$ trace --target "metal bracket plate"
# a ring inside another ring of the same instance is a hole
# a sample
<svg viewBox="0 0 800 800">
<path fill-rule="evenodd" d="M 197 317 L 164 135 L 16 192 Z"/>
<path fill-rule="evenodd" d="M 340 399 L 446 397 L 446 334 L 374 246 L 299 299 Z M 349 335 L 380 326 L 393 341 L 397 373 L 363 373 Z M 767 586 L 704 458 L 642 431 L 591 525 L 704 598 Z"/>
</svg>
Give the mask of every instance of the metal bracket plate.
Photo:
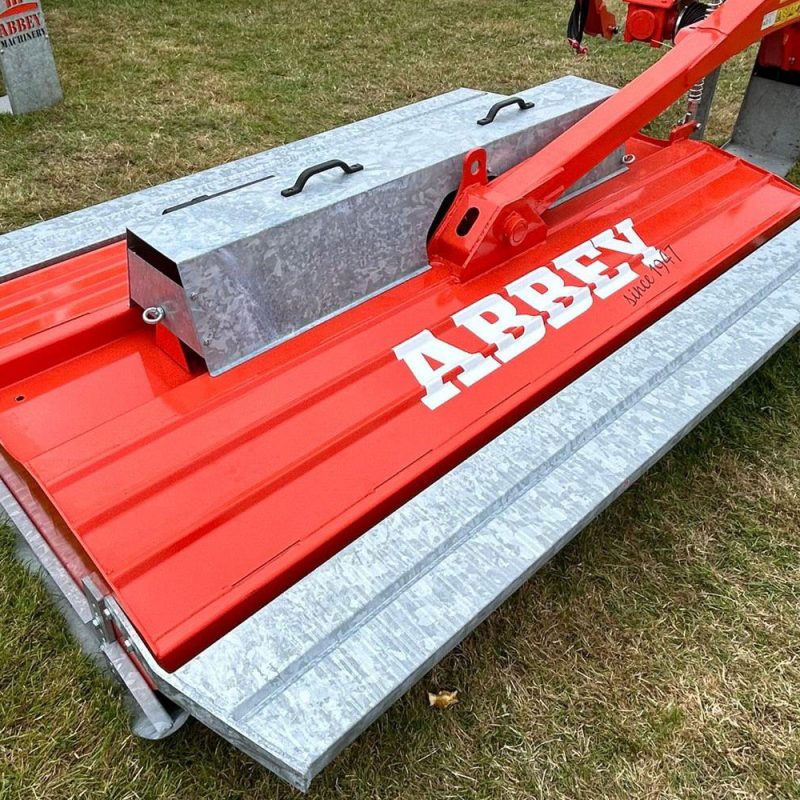
<svg viewBox="0 0 800 800">
<path fill-rule="evenodd" d="M 729 143 L 724 146 L 726 150 L 746 160 L 756 164 L 780 176 L 785 176 L 800 159 L 800 86 L 753 75 L 750 81 Z"/>
<path fill-rule="evenodd" d="M 108 644 L 114 642 L 116 638 L 111 619 L 111 615 L 105 603 L 105 597 L 96 584 L 94 579 L 90 576 L 85 576 L 81 582 L 84 594 L 92 612 L 92 623 L 96 630 L 102 644 Z"/>
</svg>

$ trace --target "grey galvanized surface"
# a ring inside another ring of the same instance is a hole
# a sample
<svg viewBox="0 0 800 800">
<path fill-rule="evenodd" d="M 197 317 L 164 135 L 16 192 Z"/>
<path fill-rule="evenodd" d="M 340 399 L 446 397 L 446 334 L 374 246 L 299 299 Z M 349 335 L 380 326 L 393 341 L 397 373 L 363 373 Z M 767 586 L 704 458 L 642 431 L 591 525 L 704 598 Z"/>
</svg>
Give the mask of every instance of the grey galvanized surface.
<svg viewBox="0 0 800 800">
<path fill-rule="evenodd" d="M 160 216 L 164 210 L 203 195 L 211 195 L 274 173 L 275 150 L 268 150 L 238 160 L 152 187 L 50 220 L 38 223 L 0 236 L 0 282 L 25 273 L 69 255 L 79 253 L 103 243 L 123 239 L 126 228 Z M 463 102 L 485 93 L 467 89 L 459 89 L 323 133 L 318 136 L 294 142 L 282 148 L 282 159 L 302 163 L 314 157 L 320 149 L 333 149 L 356 132 L 375 130 L 398 121 Z"/>
<path fill-rule="evenodd" d="M 23 114 L 49 107 L 59 102 L 63 96 L 42 9 L 40 3 L 37 11 L 28 11 L 2 19 L 3 24 L 16 23 L 35 17 L 39 22 L 34 28 L 6 37 L 0 36 L 0 70 L 7 93 L 8 107 L 13 114 Z M 6 10 L 7 3 L 0 0 L 0 11 Z"/>
<path fill-rule="evenodd" d="M 182 287 L 146 262 L 133 252 L 128 252 L 130 296 L 145 310 L 152 308 L 162 309 L 164 313 L 164 324 L 180 339 L 197 353 L 202 353 L 202 345 L 198 339 L 192 319 L 187 297 Z"/>
<path fill-rule="evenodd" d="M 55 555 L 49 546 L 0 477 L 0 524 L 7 523 L 13 527 L 19 537 L 18 546 L 19 559 L 24 563 L 47 575 L 52 584 L 58 587 L 60 593 L 58 604 L 63 613 L 69 618 L 71 630 L 77 635 L 77 629 L 91 624 L 92 612 L 87 601 L 78 585 L 73 581 L 63 564 Z M 78 638 L 83 639 L 83 633 Z"/>
<path fill-rule="evenodd" d="M 125 689 L 124 700 L 131 716 L 131 728 L 137 736 L 150 740 L 159 740 L 171 735 L 187 721 L 190 715 L 187 711 L 179 707 L 166 708 L 119 642 L 102 642 L 99 648 L 106 660 L 104 665 L 122 685 Z"/>
<path fill-rule="evenodd" d="M 516 106 L 501 111 L 491 125 L 476 124 L 500 95 L 483 95 L 352 137 L 318 153 L 303 164 L 275 162 L 275 177 L 176 211 L 151 222 L 131 227 L 130 233 L 177 266 L 197 334 L 189 338 L 200 341 L 209 372 L 214 376 L 260 353 L 302 330 L 427 268 L 426 234 L 444 198 L 459 185 L 465 153 L 477 147 L 486 148 L 490 175 L 502 173 L 542 148 L 609 96 L 612 89 L 570 77 L 518 93 L 521 98 L 535 102 L 535 107 L 521 112 Z M 286 199 L 280 192 L 293 184 L 300 169 L 334 157 L 365 168 L 349 176 L 337 169 L 311 178 L 302 193 Z M 144 307 L 165 305 L 157 294 L 136 292 L 141 262 L 131 260 L 131 298 Z M 621 148 L 604 161 L 587 180 L 610 176 L 621 170 Z M 173 321 L 168 312 L 164 323 L 187 344 L 182 316 Z"/>
<path fill-rule="evenodd" d="M 108 674 L 120 682 L 124 689 L 125 702 L 131 713 L 133 730 L 137 735 L 150 739 L 159 739 L 171 734 L 187 720 L 189 714 L 181 708 L 166 708 L 118 642 L 103 643 L 93 622 L 93 612 L 82 591 L 0 477 L 0 526 L 7 523 L 15 530 L 17 538 L 17 558 L 42 579 L 56 606 L 62 614 L 69 629 L 84 651 Z"/>
<path fill-rule="evenodd" d="M 326 154 L 336 150 L 355 135 L 371 132 L 444 108 L 453 107 L 480 96 L 489 101 L 498 95 L 467 89 L 458 89 L 453 91 L 322 133 L 316 136 L 260 153 L 102 203 L 95 206 L 23 228 L 0 236 L 0 282 L 47 265 L 67 256 L 83 252 L 100 244 L 122 239 L 126 229 L 156 218 L 166 209 L 204 195 L 212 195 L 275 173 L 277 160 L 293 174 L 309 164 L 323 160 Z M 570 92 L 573 85 L 600 86 L 578 78 L 567 77 L 560 80 L 565 92 Z"/>
<path fill-rule="evenodd" d="M 731 140 L 725 145 L 725 149 L 778 175 L 785 176 L 800 159 L 800 87 L 753 75 L 750 81 L 735 125 Z"/>
<path fill-rule="evenodd" d="M 223 736 L 299 788 L 306 789 L 314 775 L 491 612 L 800 328 L 800 226 L 798 222 L 762 247 L 482 449 L 174 673 L 161 671 L 112 599 L 109 604 L 162 691 Z"/>
</svg>

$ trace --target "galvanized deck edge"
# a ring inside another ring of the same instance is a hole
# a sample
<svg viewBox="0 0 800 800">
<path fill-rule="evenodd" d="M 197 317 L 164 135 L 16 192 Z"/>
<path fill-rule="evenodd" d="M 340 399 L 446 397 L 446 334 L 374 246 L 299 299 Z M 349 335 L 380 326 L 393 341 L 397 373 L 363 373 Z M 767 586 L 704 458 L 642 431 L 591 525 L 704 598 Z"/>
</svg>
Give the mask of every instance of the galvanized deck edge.
<svg viewBox="0 0 800 800">
<path fill-rule="evenodd" d="M 307 789 L 313 777 L 363 730 L 775 352 L 800 326 L 800 226 L 798 222 L 759 249 L 466 461 L 176 672 L 166 674 L 152 659 L 116 604 L 111 605 L 136 650 L 162 691 L 208 725 L 301 790 Z"/>
<path fill-rule="evenodd" d="M 54 586 L 59 587 L 58 606 L 69 622 L 75 636 L 83 637 L 82 629 L 91 623 L 92 613 L 88 603 L 77 584 L 73 581 L 62 564 L 1 478 L 0 479 L 0 525 L 5 523 L 13 528 L 17 534 L 18 560 L 41 574 L 45 574 Z"/>
<path fill-rule="evenodd" d="M 313 163 L 320 148 L 330 150 L 337 148 L 342 141 L 420 114 L 477 97 L 486 93 L 468 89 L 457 89 L 447 93 L 420 101 L 302 139 L 100 203 L 65 215 L 33 224 L 0 236 L 0 282 L 50 264 L 56 261 L 123 238 L 127 227 L 160 216 L 165 209 L 205 194 L 214 194 L 255 179 L 264 178 L 274 170 L 276 152 L 291 165 L 298 160 Z"/>
<path fill-rule="evenodd" d="M 293 181 L 300 169 L 336 156 L 340 149 L 382 129 L 437 110 L 484 97 L 488 107 L 503 96 L 490 92 L 461 88 L 361 120 L 161 184 L 149 187 L 93 206 L 0 235 L 0 283 L 70 257 L 123 238 L 127 228 L 158 218 L 164 210 L 203 195 L 213 195 L 254 180 L 291 175 Z M 585 87 L 611 95 L 614 89 L 605 85 L 573 76 L 566 76 L 542 85 L 564 88 L 565 95 Z"/>
<path fill-rule="evenodd" d="M 40 578 L 71 633 L 82 649 L 102 671 L 120 683 L 125 691 L 124 699 L 131 715 L 131 727 L 136 734 L 146 739 L 159 739 L 171 734 L 185 722 L 189 714 L 180 708 L 167 708 L 155 694 L 122 646 L 117 642 L 104 642 L 98 634 L 92 610 L 85 596 L 9 489 L 0 477 L 0 529 L 5 524 L 16 532 L 17 548 L 16 557 L 25 567 Z"/>
</svg>

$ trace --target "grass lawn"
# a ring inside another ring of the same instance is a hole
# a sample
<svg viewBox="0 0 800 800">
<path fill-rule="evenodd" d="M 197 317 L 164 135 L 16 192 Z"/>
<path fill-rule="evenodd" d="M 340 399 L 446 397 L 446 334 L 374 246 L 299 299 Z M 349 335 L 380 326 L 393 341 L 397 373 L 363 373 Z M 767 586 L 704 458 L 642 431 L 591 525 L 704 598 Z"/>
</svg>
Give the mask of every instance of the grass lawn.
<svg viewBox="0 0 800 800">
<path fill-rule="evenodd" d="M 796 339 L 350 747 L 314 784 L 311 798 L 715 798 L 750 797 L 800 798 L 800 346 Z M 21 118 L 0 117 L 0 232 L 9 230 L 460 86 L 512 92 L 570 72 L 619 86 L 658 57 L 650 48 L 592 42 L 589 60 L 575 58 L 562 41 L 569 1 L 510 2 L 333 0 L 326 2 L 201 3 L 190 0 L 46 0 L 45 6 L 67 100 L 55 109 Z M 0 531 L 0 798 L 291 798 L 296 793 L 194 721 L 164 743 L 134 739 L 119 695 L 77 650 L 39 583 L 15 563 L 11 531 Z M 733 121 L 751 64 L 752 53 L 733 60 L 722 76 L 711 138 L 721 142 Z M 460 689 L 460 703 L 444 712 L 430 710 L 425 693 L 437 688 Z"/>
</svg>

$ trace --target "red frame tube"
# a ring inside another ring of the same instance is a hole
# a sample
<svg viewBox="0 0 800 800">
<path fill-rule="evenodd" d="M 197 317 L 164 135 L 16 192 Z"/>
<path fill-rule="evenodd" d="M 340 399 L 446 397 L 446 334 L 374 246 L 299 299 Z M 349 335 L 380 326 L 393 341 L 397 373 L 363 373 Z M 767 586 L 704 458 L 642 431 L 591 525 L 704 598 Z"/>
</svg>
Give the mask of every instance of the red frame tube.
<svg viewBox="0 0 800 800">
<path fill-rule="evenodd" d="M 485 171 L 485 152 L 468 153 L 461 185 L 451 208 L 429 244 L 430 263 L 447 266 L 463 281 L 545 239 L 548 231 L 540 215 L 573 184 L 688 91 L 690 87 L 733 56 L 760 39 L 798 21 L 800 6 L 785 0 L 729 0 L 707 19 L 680 32 L 675 47 L 657 62 L 546 147 L 489 183 Z M 774 22 L 769 23 L 771 13 L 776 12 Z M 780 10 L 787 9 L 781 19 Z"/>
</svg>

